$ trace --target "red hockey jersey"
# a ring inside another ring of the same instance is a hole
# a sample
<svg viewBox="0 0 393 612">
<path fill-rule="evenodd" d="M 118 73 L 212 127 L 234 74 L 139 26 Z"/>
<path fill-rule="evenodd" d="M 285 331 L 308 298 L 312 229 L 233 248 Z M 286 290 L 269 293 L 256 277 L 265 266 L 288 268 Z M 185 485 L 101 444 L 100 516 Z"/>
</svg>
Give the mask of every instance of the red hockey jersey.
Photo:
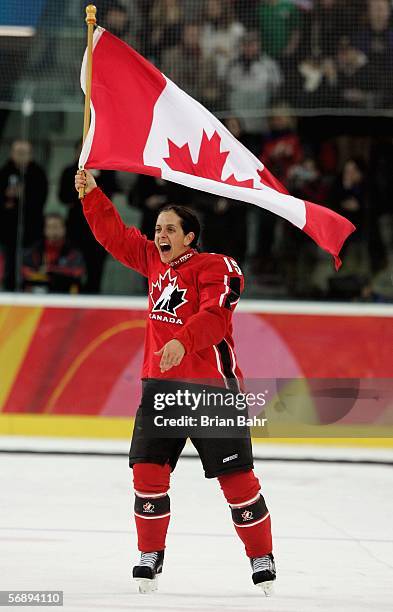
<svg viewBox="0 0 393 612">
<path fill-rule="evenodd" d="M 98 242 L 120 262 L 147 277 L 149 286 L 149 307 L 142 378 L 161 378 L 183 380 L 217 380 L 217 384 L 236 390 L 242 387 L 242 375 L 237 363 L 232 335 L 232 315 L 244 287 L 244 280 L 240 268 L 232 258 L 217 254 L 199 253 L 191 248 L 171 264 L 164 264 L 154 243 L 141 234 L 137 228 L 126 226 L 112 203 L 98 188 L 96 188 L 83 199 L 84 214 Z M 180 364 L 163 373 L 159 369 L 160 357 L 153 354 L 175 337 L 184 345 L 186 353 Z"/>
</svg>

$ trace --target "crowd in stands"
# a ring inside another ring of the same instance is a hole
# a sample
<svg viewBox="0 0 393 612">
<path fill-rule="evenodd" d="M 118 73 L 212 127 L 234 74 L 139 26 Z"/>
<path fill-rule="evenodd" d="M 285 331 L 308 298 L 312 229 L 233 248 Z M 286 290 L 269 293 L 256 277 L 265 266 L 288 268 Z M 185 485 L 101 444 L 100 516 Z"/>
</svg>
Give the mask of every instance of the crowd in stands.
<svg viewBox="0 0 393 612">
<path fill-rule="evenodd" d="M 266 109 L 277 94 L 295 108 L 333 108 L 381 109 L 391 107 L 393 98 L 391 73 L 393 64 L 392 4 L 390 0 L 263 0 L 155 0 L 148 2 L 142 0 L 97 0 L 97 6 L 101 24 L 137 48 L 180 86 L 213 110 L 229 109 L 239 116 L 239 111 L 244 111 L 246 120 L 252 110 L 259 111 Z M 250 131 L 263 129 L 263 124 L 254 120 L 247 126 Z"/>
<path fill-rule="evenodd" d="M 350 238 L 343 252 L 344 265 L 340 274 L 334 273 L 330 259 L 302 232 L 277 216 L 248 204 L 194 190 L 150 176 L 135 175 L 132 186 L 125 195 L 129 206 L 140 212 L 140 230 L 153 239 L 156 216 L 161 206 L 170 203 L 185 204 L 195 209 L 202 221 L 202 250 L 232 255 L 246 270 L 249 286 L 260 289 L 260 296 L 306 299 L 322 299 L 393 302 L 392 262 L 393 254 L 393 141 L 391 137 L 362 141 L 362 155 L 353 155 L 340 160 L 339 138 L 322 141 L 318 152 L 302 139 L 296 128 L 296 122 L 284 106 L 269 121 L 269 133 L 261 141 L 260 157 L 293 196 L 325 204 L 344 215 L 356 225 L 357 230 Z M 95 240 L 85 220 L 73 182 L 81 143 L 77 143 L 75 160 L 61 171 L 58 187 L 58 200 L 63 204 L 63 214 L 45 213 L 48 188 L 48 180 L 44 169 L 34 161 L 31 143 L 17 140 L 11 146 L 9 159 L 0 169 L 0 242 L 3 263 L 0 281 L 3 290 L 12 291 L 17 289 L 37 293 L 54 292 L 100 294 L 106 253 Z M 114 171 L 94 171 L 97 183 L 109 197 L 122 191 L 122 182 Z M 225 121 L 227 126 L 237 138 L 242 139 L 241 122 L 233 117 Z M 323 264 L 327 273 L 322 280 L 319 268 Z"/>
<path fill-rule="evenodd" d="M 263 116 L 277 97 L 285 100 L 292 108 L 314 110 L 330 108 L 364 111 L 391 109 L 393 98 L 393 36 L 391 0 L 153 0 L 96 0 L 98 23 L 137 49 L 180 86 L 215 112 L 230 112 L 243 119 L 246 131 L 252 134 L 267 128 Z M 62 93 L 80 95 L 78 81 L 82 39 L 66 38 L 66 45 L 74 45 L 75 54 L 59 39 L 57 48 L 55 34 L 67 5 L 80 4 L 72 9 L 79 21 L 73 25 L 79 33 L 80 16 L 84 14 L 85 0 L 72 0 L 61 7 L 62 14 L 54 0 L 49 0 L 27 59 L 23 54 L 17 63 L 14 49 L 9 48 L 10 57 L 5 55 L 0 88 L 0 95 L 12 96 L 12 83 L 6 83 L 26 67 L 26 73 L 33 81 L 43 79 L 48 72 L 52 75 L 52 87 L 59 69 L 64 73 L 57 76 L 63 85 Z"/>
<path fill-rule="evenodd" d="M 293 196 L 326 205 L 348 217 L 358 228 L 343 251 L 344 267 L 337 276 L 331 270 L 321 283 L 321 269 L 326 261 L 311 240 L 276 216 L 246 204 L 195 191 L 148 176 L 138 176 L 126 196 L 128 204 L 141 212 L 141 231 L 152 238 L 157 210 L 168 202 L 188 204 L 202 215 L 204 229 L 202 246 L 205 250 L 230 254 L 253 275 L 253 282 L 268 297 L 351 299 L 370 301 L 393 301 L 392 265 L 393 237 L 393 131 L 371 136 L 364 128 L 373 109 L 393 109 L 392 73 L 393 55 L 392 1 L 388 0 L 164 0 L 96 0 L 100 24 L 142 52 L 181 87 L 222 118 L 228 129 L 267 165 Z M 4 263 L 2 288 L 13 291 L 16 283 L 29 291 L 62 289 L 70 292 L 100 293 L 106 253 L 95 241 L 85 221 L 73 184 L 80 144 L 76 148 L 74 160 L 61 173 L 57 195 L 64 208 L 66 235 L 61 235 L 61 218 L 44 218 L 48 186 L 45 171 L 34 162 L 30 143 L 18 141 L 12 145 L 9 161 L 0 169 L 0 239 Z M 109 197 L 122 189 L 115 172 L 100 172 L 97 181 Z M 307 122 L 296 118 L 300 108 L 321 116 Z M 351 123 L 352 117 L 340 118 L 348 109 L 362 111 L 365 116 Z M 17 241 L 25 248 L 23 262 L 15 256 Z M 326 117 L 335 108 L 338 115 L 329 121 Z M 54 240 L 49 226 L 57 226 Z M 23 219 L 17 215 L 23 201 Z M 47 276 L 44 284 L 39 280 L 39 275 Z M 55 274 L 68 278 L 53 280 Z"/>
</svg>

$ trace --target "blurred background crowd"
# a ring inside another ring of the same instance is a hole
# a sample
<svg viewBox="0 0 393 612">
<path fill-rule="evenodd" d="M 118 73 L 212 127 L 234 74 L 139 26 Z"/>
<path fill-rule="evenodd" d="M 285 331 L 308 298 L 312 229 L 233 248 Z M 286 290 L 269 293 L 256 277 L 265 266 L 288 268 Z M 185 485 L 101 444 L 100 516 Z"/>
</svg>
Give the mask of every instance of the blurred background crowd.
<svg viewBox="0 0 393 612">
<path fill-rule="evenodd" d="M 98 23 L 136 48 L 182 88 L 216 114 L 239 140 L 245 144 L 296 197 L 321 203 L 345 215 L 358 227 L 343 251 L 344 268 L 335 274 L 329 257 L 293 226 L 254 206 L 191 190 L 150 177 L 96 171 L 98 183 L 117 205 L 126 222 L 138 225 L 151 238 L 155 219 L 159 207 L 169 202 L 188 204 L 200 213 L 203 226 L 202 249 L 234 256 L 247 272 L 246 296 L 282 299 L 312 299 L 393 302 L 393 5 L 391 0 L 160 0 L 96 0 Z M 79 69 L 85 44 L 84 3 L 72 0 L 60 6 L 50 0 L 24 0 L 16 15 L 17 0 L 5 0 L 6 7 L 0 14 L 0 137 L 0 282 L 4 291 L 130 294 L 144 293 L 144 283 L 112 260 L 94 240 L 83 217 L 73 183 L 80 147 L 82 97 L 79 87 Z"/>
</svg>

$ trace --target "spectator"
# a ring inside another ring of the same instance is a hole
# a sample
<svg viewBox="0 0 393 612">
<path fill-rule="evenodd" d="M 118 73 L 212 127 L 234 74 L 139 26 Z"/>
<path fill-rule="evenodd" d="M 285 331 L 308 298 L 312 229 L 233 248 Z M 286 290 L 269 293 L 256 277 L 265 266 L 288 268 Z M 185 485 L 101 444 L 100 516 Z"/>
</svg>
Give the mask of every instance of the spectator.
<svg viewBox="0 0 393 612">
<path fill-rule="evenodd" d="M 301 87 L 302 91 L 298 99 L 299 106 L 309 107 L 372 108 L 379 100 L 379 76 L 372 67 L 365 53 L 356 48 L 347 37 L 342 37 L 339 41 L 334 57 L 330 58 L 325 57 L 320 60 L 310 58 L 298 64 L 298 69 L 302 79 Z"/>
<path fill-rule="evenodd" d="M 119 37 L 127 43 L 137 47 L 138 43 L 138 36 L 143 24 L 143 13 L 140 0 L 95 0 L 93 4 L 96 6 L 98 23 L 107 29 L 113 34 Z M 79 16 L 85 14 L 86 0 L 80 0 L 80 5 Z M 51 14 L 55 14 L 55 10 L 51 10 Z M 74 8 L 69 10 L 75 12 Z"/>
<path fill-rule="evenodd" d="M 296 164 L 300 163 L 303 158 L 303 152 L 301 142 L 296 130 L 296 122 L 288 105 L 284 102 L 274 104 L 271 110 L 271 115 L 269 119 L 269 126 L 270 130 L 263 146 L 260 158 L 274 176 L 286 186 L 288 182 L 288 175 L 292 167 Z"/>
<path fill-rule="evenodd" d="M 368 59 L 369 64 L 369 68 L 373 75 L 372 83 L 372 87 L 375 99 L 374 103 L 377 108 L 391 106 L 392 100 L 392 87 L 390 83 L 391 79 L 387 79 L 387 75 L 391 75 L 393 67 L 393 31 L 391 24 L 392 8 L 389 0 L 368 0 L 367 25 L 359 34 L 354 36 L 354 42 L 355 46 L 365 53 Z"/>
<path fill-rule="evenodd" d="M 372 73 L 366 54 L 353 46 L 348 38 L 344 38 L 339 41 L 334 68 L 335 74 L 330 84 L 331 88 L 330 99 L 329 103 L 334 107 L 347 108 L 372 108 L 377 102 L 378 75 Z"/>
<path fill-rule="evenodd" d="M 175 47 L 179 44 L 181 37 L 182 30 L 183 8 L 180 0 L 155 0 L 152 6 L 150 13 L 148 30 L 150 34 L 145 42 L 145 54 L 153 60 L 157 64 L 161 65 L 163 55 L 166 51 Z"/>
<path fill-rule="evenodd" d="M 385 262 L 384 266 L 371 280 L 368 286 L 363 290 L 363 297 L 364 301 L 370 301 L 382 303 L 393 302 L 393 285 L 392 281 L 393 275 L 393 269 L 392 265 Z"/>
<path fill-rule="evenodd" d="M 164 73 L 183 89 L 202 104 L 211 110 L 215 110 L 219 109 L 222 95 L 222 86 L 217 74 L 215 63 L 212 59 L 204 58 L 202 54 L 201 45 L 201 26 L 196 22 L 193 22 L 184 24 L 180 42 L 177 46 L 167 50 L 163 55 L 161 68 Z"/>
<path fill-rule="evenodd" d="M 216 63 L 218 76 L 222 78 L 225 76 L 229 62 L 235 58 L 240 40 L 244 34 L 245 28 L 240 22 L 236 20 L 232 7 L 220 0 L 206 0 L 204 23 L 202 30 L 201 43 L 202 50 L 205 57 L 212 58 Z"/>
<path fill-rule="evenodd" d="M 322 175 L 317 163 L 313 157 L 305 156 L 301 162 L 291 167 L 287 179 L 288 189 L 291 195 L 300 199 L 323 204 L 327 201 L 329 193 L 330 186 L 328 182 Z"/>
<path fill-rule="evenodd" d="M 81 252 L 72 247 L 66 240 L 66 229 L 64 220 L 60 215 L 51 213 L 45 216 L 44 231 L 44 238 L 25 251 L 23 263 L 23 283 L 25 291 L 36 293 L 79 293 L 83 276 L 85 272 L 83 258 Z"/>
<path fill-rule="evenodd" d="M 83 287 L 83 292 L 90 294 L 99 294 L 100 290 L 104 264 L 107 255 L 105 249 L 98 244 L 93 235 L 89 227 L 83 214 L 82 207 L 74 187 L 74 176 L 78 169 L 78 162 L 81 144 L 79 141 L 76 147 L 76 158 L 73 164 L 63 169 L 60 180 L 59 191 L 59 200 L 68 208 L 67 225 L 67 234 L 69 239 L 73 245 L 80 249 L 83 255 L 87 271 L 86 281 Z M 118 190 L 114 171 L 94 171 L 95 177 L 98 184 L 110 198 Z"/>
<path fill-rule="evenodd" d="M 366 176 L 366 168 L 364 162 L 356 157 L 346 161 L 341 174 L 337 177 L 332 189 L 330 200 L 333 208 L 352 222 L 356 227 L 356 231 L 344 247 L 342 255 L 345 261 L 344 275 L 350 275 L 360 279 L 370 273 L 370 260 L 367 251 L 367 244 L 369 233 L 375 229 L 370 227 L 368 211 Z"/>
<path fill-rule="evenodd" d="M 241 43 L 239 57 L 229 66 L 227 78 L 229 89 L 229 109 L 242 120 L 245 132 L 254 136 L 254 140 L 260 142 L 260 134 L 267 131 L 267 126 L 266 114 L 269 108 L 272 97 L 281 84 L 281 73 L 278 64 L 266 54 L 261 54 L 259 35 L 256 31 L 245 33 Z M 255 150 L 255 142 L 252 146 L 252 138 L 250 138 L 249 147 Z"/>
<path fill-rule="evenodd" d="M 387 133 L 384 138 L 373 142 L 370 153 L 370 161 L 368 169 L 369 183 L 369 190 L 372 195 L 372 201 L 370 205 L 370 224 L 375 230 L 370 233 L 369 251 L 371 262 L 371 268 L 373 273 L 377 273 L 388 267 L 388 257 L 387 253 L 393 244 L 393 210 L 392 206 L 393 196 L 393 183 L 391 179 L 393 175 L 393 142 Z"/>
<path fill-rule="evenodd" d="M 284 185 L 288 185 L 288 176 L 293 166 L 300 163 L 303 158 L 303 152 L 301 142 L 295 130 L 295 121 L 288 106 L 284 103 L 277 104 L 272 109 L 272 114 L 269 120 L 270 131 L 264 143 L 260 158 L 270 172 Z M 280 219 L 268 211 L 258 210 L 258 249 L 256 255 L 256 270 L 264 270 L 264 262 L 272 260 L 277 228 L 282 225 Z"/>
<path fill-rule="evenodd" d="M 301 37 L 301 47 L 300 51 L 303 59 L 308 58 L 312 58 L 321 60 L 325 58 L 332 58 L 335 56 L 338 42 L 342 36 L 348 34 L 350 25 L 355 25 L 350 23 L 347 16 L 346 7 L 336 0 L 316 0 L 311 11 L 305 13 Z"/>
<path fill-rule="evenodd" d="M 245 140 L 244 129 L 243 125 L 240 119 L 236 116 L 228 116 L 224 121 L 224 123 L 227 128 L 237 140 L 243 144 L 245 144 Z"/>
<path fill-rule="evenodd" d="M 309 57 L 301 61 L 297 66 L 297 70 L 291 85 L 288 81 L 286 84 L 288 92 L 292 93 L 292 100 L 293 105 L 301 108 L 318 108 L 328 106 L 331 101 L 332 93 L 336 84 L 336 68 L 334 62 L 331 58 L 317 58 Z"/>
<path fill-rule="evenodd" d="M 48 183 L 45 171 L 33 159 L 32 145 L 27 141 L 17 140 L 12 144 L 9 159 L 0 169 L 0 240 L 4 254 L 5 267 L 3 284 L 5 290 L 12 291 L 19 288 L 16 284 L 16 267 L 17 247 L 29 247 L 42 235 L 43 215 L 43 210 L 47 196 L 48 188 Z"/>
<path fill-rule="evenodd" d="M 357 158 L 347 159 L 344 165 L 343 170 L 337 178 L 333 186 L 330 198 L 333 207 L 341 214 L 351 221 L 356 226 L 357 230 L 353 237 L 358 240 L 364 237 L 367 225 L 366 220 L 367 198 L 367 193 L 365 177 L 366 176 L 365 165 L 363 161 Z"/>
<path fill-rule="evenodd" d="M 350 7 L 344 6 L 336 0 L 316 0 L 312 10 L 305 13 L 301 35 L 302 44 L 299 48 L 297 66 L 287 74 L 286 83 L 287 89 L 291 94 L 293 104 L 302 108 L 325 107 L 336 104 L 332 96 L 337 95 L 337 72 L 335 61 L 339 42 L 354 26 L 354 18 Z M 348 54 L 347 62 L 351 59 Z"/>
<path fill-rule="evenodd" d="M 284 224 L 282 228 L 280 255 L 281 260 L 279 267 L 283 270 L 285 282 L 289 295 L 301 298 L 311 298 L 315 296 L 316 290 L 314 282 L 314 272 L 317 264 L 318 254 L 316 245 L 303 234 L 290 225 Z M 299 199 L 324 204 L 328 198 L 330 185 L 328 181 L 323 175 L 315 159 L 306 155 L 300 163 L 293 166 L 288 173 L 288 188 L 291 194 Z"/>
<path fill-rule="evenodd" d="M 258 9 L 258 13 L 262 47 L 267 54 L 275 59 L 284 61 L 292 56 L 297 50 L 300 42 L 301 14 L 300 10 L 292 0 L 262 0 Z"/>
<path fill-rule="evenodd" d="M 245 261 L 247 251 L 248 219 L 248 214 L 250 207 L 246 203 L 208 194 L 204 192 L 194 190 L 193 205 L 203 214 L 203 229 L 202 234 L 203 250 L 209 252 L 219 252 L 232 257 L 242 266 Z M 236 117 L 230 117 L 223 122 L 237 140 L 242 141 L 242 126 Z"/>
<path fill-rule="evenodd" d="M 203 216 L 203 224 L 202 239 L 203 251 L 208 252 L 220 253 L 232 257 L 242 266 L 244 265 L 247 249 L 247 214 L 250 206 L 242 202 L 212 195 L 202 191 L 196 193 L 193 202 L 194 205 Z"/>
<path fill-rule="evenodd" d="M 138 47 L 138 36 L 141 26 L 141 20 L 138 8 L 135 1 L 121 2 L 117 0 L 112 0 L 106 3 L 99 15 L 99 23 L 113 34 L 134 47 Z"/>
</svg>

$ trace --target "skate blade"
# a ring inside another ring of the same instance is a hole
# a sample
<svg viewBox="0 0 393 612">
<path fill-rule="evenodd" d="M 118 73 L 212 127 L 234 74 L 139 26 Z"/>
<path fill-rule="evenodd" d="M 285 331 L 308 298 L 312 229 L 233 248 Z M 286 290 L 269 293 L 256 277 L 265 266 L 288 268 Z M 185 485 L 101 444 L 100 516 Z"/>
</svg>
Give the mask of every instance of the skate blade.
<svg viewBox="0 0 393 612">
<path fill-rule="evenodd" d="M 263 590 L 266 597 L 273 595 L 274 591 L 274 581 L 267 581 L 260 583 L 257 585 L 255 585 L 259 587 Z"/>
<path fill-rule="evenodd" d="M 142 578 L 134 578 L 134 579 L 138 584 L 138 592 L 144 594 L 151 593 L 157 591 L 158 586 L 157 575 L 154 579 Z"/>
</svg>

